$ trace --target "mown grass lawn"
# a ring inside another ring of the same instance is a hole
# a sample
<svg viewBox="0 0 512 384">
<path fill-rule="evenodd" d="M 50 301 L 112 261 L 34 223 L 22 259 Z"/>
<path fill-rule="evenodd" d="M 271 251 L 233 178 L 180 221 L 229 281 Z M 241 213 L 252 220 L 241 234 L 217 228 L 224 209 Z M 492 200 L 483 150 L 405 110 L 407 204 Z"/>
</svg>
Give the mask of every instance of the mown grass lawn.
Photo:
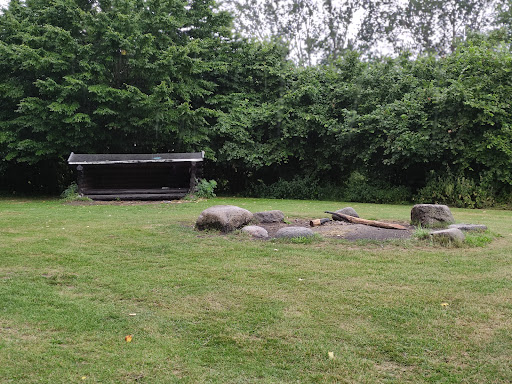
<svg viewBox="0 0 512 384">
<path fill-rule="evenodd" d="M 293 383 L 510 383 L 512 379 L 512 211 L 452 209 L 457 222 L 485 223 L 498 238 L 485 247 L 448 248 L 405 242 L 380 245 L 326 240 L 303 244 L 252 240 L 240 235 L 221 236 L 196 232 L 192 226 L 199 213 L 210 205 L 233 204 L 255 211 L 280 208 L 289 217 L 322 218 L 322 212 L 347 206 L 342 203 L 219 198 L 196 203 L 137 205 L 68 205 L 58 201 L 6 199 L 0 200 L 0 383 L 16 383 Z M 408 220 L 411 206 L 351 204 L 364 218 Z M 133 335 L 132 343 L 125 342 L 125 335 Z"/>
</svg>

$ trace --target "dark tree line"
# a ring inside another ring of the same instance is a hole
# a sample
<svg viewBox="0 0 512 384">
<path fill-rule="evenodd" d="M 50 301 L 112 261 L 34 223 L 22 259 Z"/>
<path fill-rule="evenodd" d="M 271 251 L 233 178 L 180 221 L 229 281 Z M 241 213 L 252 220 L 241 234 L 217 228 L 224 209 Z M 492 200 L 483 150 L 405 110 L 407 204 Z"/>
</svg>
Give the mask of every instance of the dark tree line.
<svg viewBox="0 0 512 384">
<path fill-rule="evenodd" d="M 378 12 L 393 12 L 392 2 L 351 2 L 353 9 L 338 9 L 339 3 L 315 5 L 327 8 L 322 38 L 316 38 L 315 25 L 308 25 L 311 40 L 287 45 L 284 39 L 249 39 L 232 32 L 233 22 L 230 14 L 219 10 L 211 0 L 102 0 L 98 1 L 56 0 L 14 0 L 0 17 L 0 189 L 56 192 L 72 180 L 65 161 L 70 152 L 103 153 L 206 151 L 208 178 L 216 178 L 225 191 L 281 197 L 328 197 L 349 197 L 373 201 L 409 200 L 414 194 L 423 200 L 458 201 L 467 206 L 482 206 L 500 199 L 510 202 L 512 190 L 512 92 L 509 6 L 503 6 L 494 22 L 506 28 L 483 33 L 466 33 L 465 39 L 436 39 L 443 44 L 420 50 L 425 54 L 403 53 L 393 58 L 368 55 L 372 45 L 357 36 L 383 35 L 392 40 L 394 35 L 376 22 L 370 31 L 367 24 L 351 38 L 343 31 L 359 5 L 368 11 L 360 17 L 377 18 Z M 303 67 L 288 57 L 298 43 L 319 46 L 328 51 L 305 53 L 303 62 L 313 62 L 313 54 L 319 54 L 324 62 Z M 309 11 L 300 2 L 290 1 L 303 18 L 307 20 Z M 286 31 L 303 27 L 283 19 Z"/>
</svg>

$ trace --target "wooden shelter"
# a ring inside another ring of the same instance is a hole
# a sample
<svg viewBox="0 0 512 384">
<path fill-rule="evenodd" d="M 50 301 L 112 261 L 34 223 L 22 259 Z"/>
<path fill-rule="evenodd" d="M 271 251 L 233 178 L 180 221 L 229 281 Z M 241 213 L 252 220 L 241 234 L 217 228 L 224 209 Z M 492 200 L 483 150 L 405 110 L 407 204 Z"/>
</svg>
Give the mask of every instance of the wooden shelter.
<svg viewBox="0 0 512 384">
<path fill-rule="evenodd" d="M 95 200 L 166 200 L 182 198 L 194 189 L 196 184 L 196 178 L 201 175 L 204 152 L 192 153 L 135 154 L 76 154 L 72 152 L 68 159 L 68 164 L 76 169 L 78 190 L 81 195 Z"/>
</svg>

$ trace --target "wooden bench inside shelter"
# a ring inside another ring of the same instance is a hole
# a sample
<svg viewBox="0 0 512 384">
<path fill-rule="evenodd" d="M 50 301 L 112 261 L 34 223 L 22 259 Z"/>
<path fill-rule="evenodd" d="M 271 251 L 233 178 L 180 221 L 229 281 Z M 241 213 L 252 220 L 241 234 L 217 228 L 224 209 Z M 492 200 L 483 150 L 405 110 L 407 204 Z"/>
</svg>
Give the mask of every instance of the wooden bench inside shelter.
<svg viewBox="0 0 512 384">
<path fill-rule="evenodd" d="M 169 200 L 182 198 L 194 190 L 197 178 L 201 176 L 204 152 L 188 153 L 138 154 L 76 154 L 72 152 L 68 159 L 68 164 L 77 170 L 77 182 L 79 195 L 96 200 Z"/>
</svg>

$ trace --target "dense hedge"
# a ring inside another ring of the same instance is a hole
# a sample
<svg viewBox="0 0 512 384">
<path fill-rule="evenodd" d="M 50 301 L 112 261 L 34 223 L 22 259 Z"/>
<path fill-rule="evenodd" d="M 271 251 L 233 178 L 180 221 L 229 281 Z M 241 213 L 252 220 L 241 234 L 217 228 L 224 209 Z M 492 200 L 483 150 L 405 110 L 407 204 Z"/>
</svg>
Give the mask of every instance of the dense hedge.
<svg viewBox="0 0 512 384">
<path fill-rule="evenodd" d="M 51 7 L 39 2 L 14 3 L 0 18 L 0 175 L 2 189 L 59 192 L 72 180 L 64 161 L 70 152 L 100 152 L 207 151 L 206 177 L 216 179 L 222 191 L 276 197 L 317 198 L 344 198 L 383 202 L 417 200 L 477 207 L 512 201 L 512 54 L 509 45 L 504 43 L 499 34 L 473 37 L 445 58 L 432 56 L 365 59 L 350 51 L 333 63 L 301 68 L 286 60 L 286 48 L 277 42 L 261 43 L 230 37 L 228 15 L 213 11 L 213 1 L 195 1 L 191 9 L 176 1 L 146 2 L 153 10 L 136 1 L 101 2 L 105 10 L 69 0 L 59 0 Z M 155 12 L 171 12 L 175 18 L 153 18 Z"/>
<path fill-rule="evenodd" d="M 512 182 L 512 133 L 511 128 L 512 76 L 512 56 L 508 46 L 491 37 L 476 37 L 446 57 L 438 58 L 430 56 L 415 58 L 404 56 L 394 59 L 388 58 L 367 62 L 351 51 L 332 65 L 306 68 L 283 68 L 279 71 L 266 73 L 267 89 L 231 93 L 231 108 L 220 117 L 216 127 L 224 143 L 216 151 L 220 176 L 226 174 L 226 181 L 254 194 L 284 197 L 317 196 L 337 196 L 364 201 L 399 201 L 412 198 L 427 202 L 443 202 L 465 206 L 490 206 L 498 199 L 510 202 Z M 302 179 L 308 180 L 309 188 L 294 188 L 302 192 L 283 193 Z M 251 69 L 246 67 L 247 78 L 251 76 Z"/>
</svg>

